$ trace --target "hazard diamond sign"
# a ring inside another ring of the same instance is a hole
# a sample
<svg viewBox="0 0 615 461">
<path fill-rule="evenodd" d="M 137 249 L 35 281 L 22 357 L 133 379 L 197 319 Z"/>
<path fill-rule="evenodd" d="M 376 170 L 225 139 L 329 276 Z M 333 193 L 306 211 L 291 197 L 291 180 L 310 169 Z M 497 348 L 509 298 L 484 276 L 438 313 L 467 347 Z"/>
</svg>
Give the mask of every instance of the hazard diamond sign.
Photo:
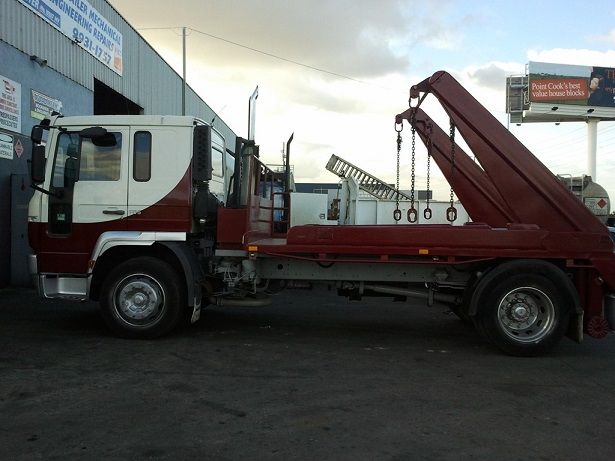
<svg viewBox="0 0 615 461">
<path fill-rule="evenodd" d="M 24 151 L 23 145 L 20 140 L 21 139 L 17 139 L 15 143 L 14 150 L 19 159 L 20 158 Z"/>
<path fill-rule="evenodd" d="M 608 215 L 609 211 L 609 204 L 607 198 L 599 197 L 585 197 L 584 200 L 585 205 L 597 216 L 604 216 Z"/>
</svg>

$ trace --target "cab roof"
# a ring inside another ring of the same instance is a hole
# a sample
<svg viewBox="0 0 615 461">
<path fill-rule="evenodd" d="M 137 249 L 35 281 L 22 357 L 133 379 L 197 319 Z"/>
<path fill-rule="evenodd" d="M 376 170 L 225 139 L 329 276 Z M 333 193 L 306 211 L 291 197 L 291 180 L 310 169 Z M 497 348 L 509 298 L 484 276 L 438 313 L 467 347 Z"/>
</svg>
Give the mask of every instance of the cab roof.
<svg viewBox="0 0 615 461">
<path fill-rule="evenodd" d="M 60 116 L 52 117 L 51 122 L 51 126 L 130 126 L 134 125 L 149 126 L 190 126 L 208 124 L 202 120 L 191 116 L 161 115 L 88 115 L 86 116 Z"/>
</svg>

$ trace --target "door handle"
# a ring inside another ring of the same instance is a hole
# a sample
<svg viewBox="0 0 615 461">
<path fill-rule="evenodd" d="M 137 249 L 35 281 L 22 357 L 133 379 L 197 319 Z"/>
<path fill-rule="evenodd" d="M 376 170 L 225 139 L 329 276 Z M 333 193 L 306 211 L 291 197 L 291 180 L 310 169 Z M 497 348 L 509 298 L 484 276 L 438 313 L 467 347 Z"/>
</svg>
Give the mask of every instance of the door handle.
<svg viewBox="0 0 615 461">
<path fill-rule="evenodd" d="M 106 209 L 102 211 L 103 214 L 114 215 L 124 215 L 125 213 L 125 211 L 120 209 Z"/>
</svg>

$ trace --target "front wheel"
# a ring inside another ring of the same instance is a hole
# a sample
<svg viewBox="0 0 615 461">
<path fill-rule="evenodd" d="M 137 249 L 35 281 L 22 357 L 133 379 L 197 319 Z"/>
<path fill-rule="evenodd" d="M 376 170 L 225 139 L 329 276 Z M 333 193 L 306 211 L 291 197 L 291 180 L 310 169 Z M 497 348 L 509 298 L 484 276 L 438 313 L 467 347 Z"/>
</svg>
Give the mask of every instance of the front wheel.
<svg viewBox="0 0 615 461">
<path fill-rule="evenodd" d="M 476 294 L 477 315 L 474 319 L 478 330 L 499 348 L 510 355 L 525 356 L 535 356 L 545 353 L 560 341 L 567 329 L 572 307 L 569 294 L 569 288 L 565 282 L 565 275 L 553 265 L 541 262 L 528 262 L 524 264 L 514 264 L 495 269 L 493 274 L 489 274 L 479 284 Z"/>
<path fill-rule="evenodd" d="M 109 328 L 118 336 L 129 338 L 155 338 L 168 333 L 177 326 L 186 309 L 186 297 L 184 285 L 181 279 L 172 266 L 161 260 L 151 257 L 137 257 L 120 264 L 111 271 L 102 286 L 100 302 L 102 315 Z"/>
</svg>

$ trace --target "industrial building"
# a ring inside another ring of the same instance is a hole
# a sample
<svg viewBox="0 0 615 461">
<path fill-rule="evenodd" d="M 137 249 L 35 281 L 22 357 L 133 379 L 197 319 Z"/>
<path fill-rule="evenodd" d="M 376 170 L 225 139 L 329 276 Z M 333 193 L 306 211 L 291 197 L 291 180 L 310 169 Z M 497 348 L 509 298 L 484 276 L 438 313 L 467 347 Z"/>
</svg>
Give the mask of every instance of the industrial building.
<svg viewBox="0 0 615 461">
<path fill-rule="evenodd" d="M 1 0 L 0 5 L 0 286 L 29 284 L 27 257 L 29 250 L 27 239 L 27 205 L 32 192 L 29 186 L 28 165 L 31 148 L 29 136 L 31 128 L 54 110 L 65 115 L 139 114 L 159 114 L 180 115 L 185 107 L 185 113 L 207 120 L 213 120 L 216 113 L 188 86 L 184 94 L 183 80 L 123 17 L 105 0 Z M 229 148 L 235 148 L 235 133 L 217 116 L 214 125 L 226 138 Z"/>
</svg>

